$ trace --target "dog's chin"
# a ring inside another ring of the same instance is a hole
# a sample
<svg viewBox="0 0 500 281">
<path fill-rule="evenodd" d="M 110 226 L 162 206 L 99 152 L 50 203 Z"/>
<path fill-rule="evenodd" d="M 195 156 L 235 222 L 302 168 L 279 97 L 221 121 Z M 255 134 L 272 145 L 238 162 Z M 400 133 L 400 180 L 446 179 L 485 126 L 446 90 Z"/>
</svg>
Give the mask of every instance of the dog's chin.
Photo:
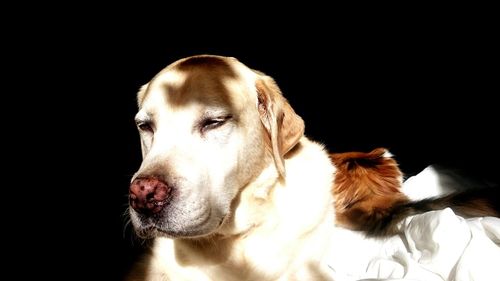
<svg viewBox="0 0 500 281">
<path fill-rule="evenodd" d="M 134 226 L 135 232 L 137 236 L 143 239 L 153 239 L 159 237 L 164 237 L 173 239 L 180 238 L 199 238 L 211 235 L 217 231 L 225 220 L 224 221 L 224 217 L 220 218 L 214 218 L 200 225 L 177 225 L 163 226 L 158 223 L 154 224 L 142 224 Z"/>
</svg>

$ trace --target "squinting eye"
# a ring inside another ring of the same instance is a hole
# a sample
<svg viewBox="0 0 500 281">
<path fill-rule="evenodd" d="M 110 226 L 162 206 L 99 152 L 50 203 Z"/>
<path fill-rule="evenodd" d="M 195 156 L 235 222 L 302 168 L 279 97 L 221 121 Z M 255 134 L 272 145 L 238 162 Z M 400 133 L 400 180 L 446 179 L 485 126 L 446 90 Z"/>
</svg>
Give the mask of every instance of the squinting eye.
<svg viewBox="0 0 500 281">
<path fill-rule="evenodd" d="M 223 116 L 225 117 L 212 118 L 208 118 L 204 119 L 201 123 L 201 131 L 204 132 L 208 130 L 214 129 L 219 127 L 223 125 L 226 121 L 230 119 L 233 116 Z"/>
<path fill-rule="evenodd" d="M 142 123 L 138 123 L 137 126 L 140 129 L 138 130 L 151 132 L 153 131 L 151 125 L 149 123 L 145 122 L 140 122 Z"/>
</svg>

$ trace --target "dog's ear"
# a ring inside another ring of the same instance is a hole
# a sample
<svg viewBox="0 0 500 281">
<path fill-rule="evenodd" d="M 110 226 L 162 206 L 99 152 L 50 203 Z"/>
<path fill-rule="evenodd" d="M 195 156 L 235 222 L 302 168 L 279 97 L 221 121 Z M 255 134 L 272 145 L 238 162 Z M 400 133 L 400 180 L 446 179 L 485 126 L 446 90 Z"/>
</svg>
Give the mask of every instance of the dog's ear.
<svg viewBox="0 0 500 281">
<path fill-rule="evenodd" d="M 258 109 L 262 123 L 265 128 L 269 138 L 268 138 L 275 164 L 280 175 L 284 180 L 285 176 L 284 156 L 289 151 L 297 144 L 304 133 L 304 123 L 301 117 L 295 113 L 293 109 L 288 102 L 283 96 L 279 88 L 272 78 L 261 74 L 256 83 L 256 87 L 258 95 Z"/>
</svg>

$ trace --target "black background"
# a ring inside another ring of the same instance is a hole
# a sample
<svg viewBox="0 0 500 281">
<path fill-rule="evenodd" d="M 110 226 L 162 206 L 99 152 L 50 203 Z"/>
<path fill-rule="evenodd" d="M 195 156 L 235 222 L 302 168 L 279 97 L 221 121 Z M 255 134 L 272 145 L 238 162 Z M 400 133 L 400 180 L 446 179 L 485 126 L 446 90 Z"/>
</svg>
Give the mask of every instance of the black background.
<svg viewBox="0 0 500 281">
<path fill-rule="evenodd" d="M 171 20 L 139 28 L 133 20 L 117 21 L 87 15 L 81 25 L 72 25 L 69 32 L 62 28 L 69 19 L 64 18 L 49 24 L 30 26 L 27 33 L 18 32 L 13 35 L 24 43 L 13 48 L 20 48 L 20 53 L 7 53 L 14 62 L 11 72 L 18 90 L 29 95 L 29 102 L 15 103 L 21 113 L 34 112 L 32 141 L 34 148 L 31 165 L 38 167 L 43 215 L 31 220 L 30 228 L 37 234 L 39 244 L 43 244 L 38 261 L 45 261 L 45 254 L 57 249 L 63 251 L 39 270 L 49 273 L 66 269 L 75 277 L 101 276 L 97 279 L 120 279 L 143 247 L 131 234 L 131 227 L 125 228 L 128 185 L 129 179 L 140 164 L 140 146 L 133 120 L 136 110 L 135 96 L 138 89 L 166 65 L 182 57 L 204 53 L 233 56 L 250 67 L 263 71 L 274 78 L 296 111 L 306 121 L 306 135 L 325 144 L 331 152 L 367 151 L 380 146 L 387 147 L 395 156 L 407 176 L 413 175 L 431 163 L 439 163 L 462 169 L 472 175 L 498 182 L 496 175 L 498 164 L 498 104 L 495 97 L 498 93 L 498 43 L 488 20 L 428 22 L 427 18 L 416 17 L 411 21 L 373 19 L 361 22 L 355 20 L 324 22 L 312 27 L 281 23 L 274 27 L 256 25 L 244 30 L 223 21 L 215 27 L 199 24 L 195 29 L 179 28 L 185 21 Z"/>
</svg>

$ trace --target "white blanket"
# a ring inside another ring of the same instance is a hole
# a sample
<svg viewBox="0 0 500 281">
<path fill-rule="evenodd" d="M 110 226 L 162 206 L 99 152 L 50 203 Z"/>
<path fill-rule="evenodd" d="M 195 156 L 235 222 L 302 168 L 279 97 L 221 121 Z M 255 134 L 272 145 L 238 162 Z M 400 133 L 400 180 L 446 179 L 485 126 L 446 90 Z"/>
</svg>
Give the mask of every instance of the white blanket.
<svg viewBox="0 0 500 281">
<path fill-rule="evenodd" d="M 339 228 L 334 235 L 335 244 L 328 260 L 328 266 L 332 273 L 333 279 L 337 281 L 370 280 L 420 280 L 424 281 L 445 280 L 462 281 L 500 280 L 500 219 L 491 217 L 467 219 L 457 216 L 450 208 L 409 217 L 400 224 L 402 235 L 385 239 L 366 238 L 362 233 Z M 425 178 L 430 179 L 428 169 L 410 181 L 416 188 L 427 188 L 415 183 Z"/>
</svg>

